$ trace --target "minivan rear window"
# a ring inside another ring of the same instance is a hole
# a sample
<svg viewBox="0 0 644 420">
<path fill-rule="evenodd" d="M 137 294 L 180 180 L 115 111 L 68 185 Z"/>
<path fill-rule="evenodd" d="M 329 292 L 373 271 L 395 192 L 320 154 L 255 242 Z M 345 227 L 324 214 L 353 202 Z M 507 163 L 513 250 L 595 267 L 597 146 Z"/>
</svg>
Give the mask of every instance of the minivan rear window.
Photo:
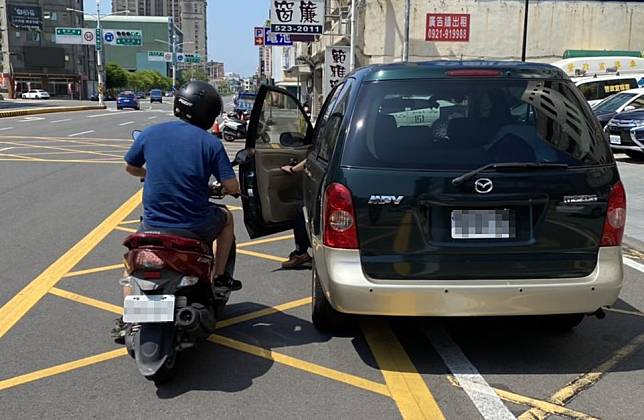
<svg viewBox="0 0 644 420">
<path fill-rule="evenodd" d="M 580 166 L 612 163 L 613 159 L 604 135 L 586 103 L 571 82 L 566 81 L 499 79 L 462 79 L 458 80 L 415 80 L 379 81 L 365 83 L 360 91 L 343 154 L 342 165 L 366 167 L 432 170 L 472 170 L 488 163 L 525 162 L 563 163 L 573 166 Z"/>
</svg>

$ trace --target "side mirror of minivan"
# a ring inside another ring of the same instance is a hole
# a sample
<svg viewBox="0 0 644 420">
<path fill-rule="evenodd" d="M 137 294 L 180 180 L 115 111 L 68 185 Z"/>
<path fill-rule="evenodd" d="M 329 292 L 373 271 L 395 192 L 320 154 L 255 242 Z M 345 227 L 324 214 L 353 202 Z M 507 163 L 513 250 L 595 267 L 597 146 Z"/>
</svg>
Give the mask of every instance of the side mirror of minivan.
<svg viewBox="0 0 644 420">
<path fill-rule="evenodd" d="M 295 132 L 285 132 L 280 135 L 279 141 L 282 146 L 289 147 L 300 147 L 305 145 L 305 136 L 299 133 Z"/>
<path fill-rule="evenodd" d="M 242 149 L 237 152 L 234 159 L 231 163 L 234 166 L 242 165 L 247 163 L 251 159 L 254 154 L 254 149 Z"/>
<path fill-rule="evenodd" d="M 625 112 L 627 111 L 631 111 L 636 109 L 636 107 L 632 105 L 629 105 L 625 107 L 623 111 Z"/>
</svg>

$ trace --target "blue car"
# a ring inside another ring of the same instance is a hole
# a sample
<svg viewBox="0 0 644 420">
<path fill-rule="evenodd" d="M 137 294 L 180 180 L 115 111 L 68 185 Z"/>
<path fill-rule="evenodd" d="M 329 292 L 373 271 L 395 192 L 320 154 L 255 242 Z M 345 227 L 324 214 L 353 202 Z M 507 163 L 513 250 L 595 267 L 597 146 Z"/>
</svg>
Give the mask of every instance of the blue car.
<svg viewBox="0 0 644 420">
<path fill-rule="evenodd" d="M 132 108 L 136 110 L 140 110 L 140 105 L 139 101 L 134 93 L 130 92 L 123 92 L 118 95 L 117 100 L 117 109 L 120 110 L 124 108 Z"/>
</svg>

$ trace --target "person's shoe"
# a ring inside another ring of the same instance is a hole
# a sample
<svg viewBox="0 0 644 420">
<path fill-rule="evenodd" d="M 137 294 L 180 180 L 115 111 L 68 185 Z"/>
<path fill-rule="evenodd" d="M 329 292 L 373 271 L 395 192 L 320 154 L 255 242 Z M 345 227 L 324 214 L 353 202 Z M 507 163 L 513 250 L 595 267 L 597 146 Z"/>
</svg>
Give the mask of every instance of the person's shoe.
<svg viewBox="0 0 644 420">
<path fill-rule="evenodd" d="M 217 277 L 214 281 L 214 287 L 225 287 L 233 291 L 237 291 L 242 289 L 242 283 L 239 281 L 232 278 L 228 273 L 224 273 L 224 274 Z"/>
<path fill-rule="evenodd" d="M 125 344 L 125 337 L 127 330 L 128 324 L 123 321 L 122 316 L 114 320 L 114 326 L 111 332 L 111 336 L 114 340 L 114 342 L 121 345 Z"/>
<path fill-rule="evenodd" d="M 282 269 L 292 269 L 302 267 L 311 263 L 312 257 L 307 253 L 302 254 L 298 255 L 297 253 L 293 252 L 289 255 L 289 260 L 282 263 Z"/>
</svg>

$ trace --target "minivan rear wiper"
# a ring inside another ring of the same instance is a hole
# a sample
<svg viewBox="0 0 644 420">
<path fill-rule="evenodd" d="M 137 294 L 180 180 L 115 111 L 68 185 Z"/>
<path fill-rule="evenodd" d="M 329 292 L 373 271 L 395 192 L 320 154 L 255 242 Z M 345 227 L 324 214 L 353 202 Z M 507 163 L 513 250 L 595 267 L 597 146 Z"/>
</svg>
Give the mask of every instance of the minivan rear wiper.
<svg viewBox="0 0 644 420">
<path fill-rule="evenodd" d="M 529 170 L 536 169 L 567 169 L 569 165 L 561 163 L 522 162 L 509 162 L 507 163 L 490 163 L 469 172 L 452 180 L 452 184 L 456 186 L 460 185 L 474 177 L 480 173 L 489 169 L 500 170 L 521 170 L 525 169 Z"/>
</svg>

